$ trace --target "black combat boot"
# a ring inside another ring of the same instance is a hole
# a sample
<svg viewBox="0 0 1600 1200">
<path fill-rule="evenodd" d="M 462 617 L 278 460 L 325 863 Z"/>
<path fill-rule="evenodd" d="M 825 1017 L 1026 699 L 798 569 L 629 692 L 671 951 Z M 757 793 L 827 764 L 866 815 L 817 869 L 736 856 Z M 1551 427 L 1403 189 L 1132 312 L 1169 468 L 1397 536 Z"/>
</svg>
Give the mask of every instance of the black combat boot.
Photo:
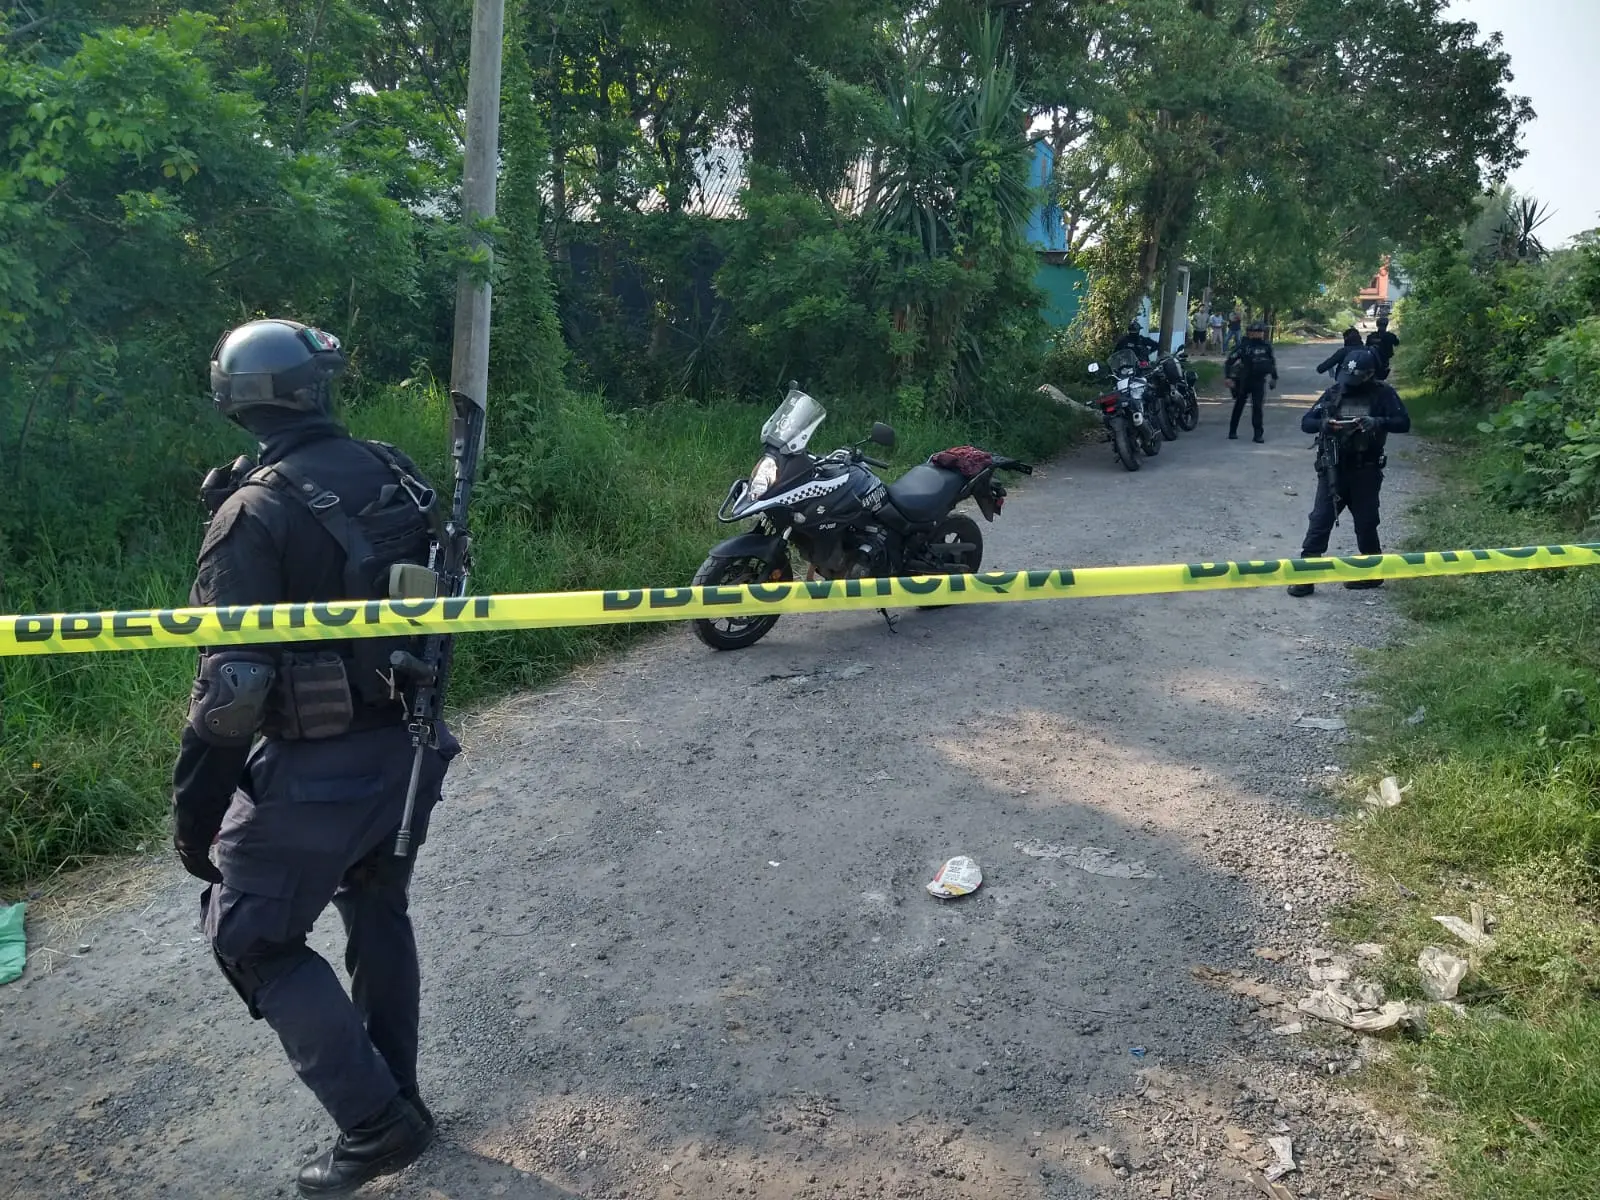
<svg viewBox="0 0 1600 1200">
<path fill-rule="evenodd" d="M 1305 583 L 1295 583 L 1288 586 L 1286 590 L 1289 596 L 1298 598 L 1302 598 L 1314 594 L 1315 588 L 1313 584 Z"/>
<path fill-rule="evenodd" d="M 435 1130 L 409 1101 L 398 1097 L 376 1115 L 340 1136 L 330 1150 L 303 1166 L 298 1176 L 298 1191 L 304 1197 L 338 1196 L 351 1192 L 380 1176 L 397 1172 L 415 1161 L 433 1140 Z"/>
<path fill-rule="evenodd" d="M 412 1106 L 422 1118 L 425 1124 L 431 1129 L 436 1128 L 436 1119 L 422 1099 L 416 1086 L 401 1089 L 400 1096 Z"/>
<path fill-rule="evenodd" d="M 1365 590 L 1382 587 L 1384 582 L 1382 579 L 1360 579 L 1358 580 L 1350 580 L 1343 583 L 1343 587 L 1350 590 Z"/>
</svg>

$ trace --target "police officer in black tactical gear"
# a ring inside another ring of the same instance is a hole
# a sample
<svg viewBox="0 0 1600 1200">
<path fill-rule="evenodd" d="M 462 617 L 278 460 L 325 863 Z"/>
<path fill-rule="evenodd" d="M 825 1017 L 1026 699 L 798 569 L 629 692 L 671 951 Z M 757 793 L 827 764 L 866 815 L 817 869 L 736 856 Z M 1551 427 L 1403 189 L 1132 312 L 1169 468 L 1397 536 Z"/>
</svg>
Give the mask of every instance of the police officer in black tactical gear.
<svg viewBox="0 0 1600 1200">
<path fill-rule="evenodd" d="M 1388 377 L 1394 352 L 1400 343 L 1398 336 L 1389 331 L 1389 317 L 1380 315 L 1376 321 L 1376 329 L 1366 337 L 1366 346 L 1375 352 L 1379 360 L 1379 366 L 1376 378 L 1382 381 Z"/>
<path fill-rule="evenodd" d="M 1159 352 L 1159 343 L 1144 334 L 1140 322 L 1136 319 L 1130 321 L 1126 331 L 1113 347 L 1113 352 L 1128 349 L 1135 351 L 1142 360 L 1149 360 Z"/>
<path fill-rule="evenodd" d="M 297 1184 L 302 1196 L 339 1195 L 414 1161 L 431 1142 L 435 1124 L 417 1089 L 419 971 L 407 899 L 413 859 L 394 854 L 413 754 L 404 701 L 387 674 L 390 652 L 413 648 L 410 639 L 350 639 L 202 650 L 174 777 L 175 846 L 185 869 L 209 884 L 202 897 L 203 924 L 217 962 L 254 1017 L 271 1025 L 298 1074 L 340 1127 L 334 1147 L 303 1166 Z M 252 321 L 224 335 L 214 351 L 210 380 L 217 409 L 259 439 L 259 465 L 244 458 L 207 476 L 203 495 L 213 512 L 201 545 L 191 603 L 198 606 L 326 602 L 392 596 L 396 564 L 425 564 L 441 525 L 435 494 L 408 458 L 388 446 L 354 440 L 332 418 L 331 385 L 346 363 L 336 338 L 291 320 Z M 330 965 L 305 944 L 314 922 L 331 900 L 344 924 L 352 992 L 347 995 Z M 441 726 L 436 749 L 427 751 L 413 825 L 413 845 L 421 843 L 456 741 Z"/>
<path fill-rule="evenodd" d="M 1361 555 L 1382 554 L 1378 533 L 1380 496 L 1387 434 L 1410 432 L 1410 416 L 1395 390 L 1377 379 L 1378 357 L 1372 350 L 1361 348 L 1352 351 L 1340 366 L 1337 380 L 1302 418 L 1302 431 L 1317 436 L 1318 487 L 1300 555 L 1307 558 L 1324 555 L 1339 511 L 1349 510 Z M 1315 592 L 1312 583 L 1295 583 L 1287 587 L 1290 596 L 1305 597 Z M 1348 590 L 1381 587 L 1382 580 L 1354 580 L 1343 583 Z"/>
<path fill-rule="evenodd" d="M 1275 389 L 1278 382 L 1278 373 L 1272 347 L 1265 339 L 1266 325 L 1258 320 L 1249 324 L 1246 340 L 1226 359 L 1225 372 L 1232 379 L 1235 399 L 1229 427 L 1229 439 L 1236 439 L 1238 426 L 1247 397 L 1250 401 L 1255 444 L 1264 442 L 1263 412 L 1264 395 L 1268 382 Z"/>
</svg>

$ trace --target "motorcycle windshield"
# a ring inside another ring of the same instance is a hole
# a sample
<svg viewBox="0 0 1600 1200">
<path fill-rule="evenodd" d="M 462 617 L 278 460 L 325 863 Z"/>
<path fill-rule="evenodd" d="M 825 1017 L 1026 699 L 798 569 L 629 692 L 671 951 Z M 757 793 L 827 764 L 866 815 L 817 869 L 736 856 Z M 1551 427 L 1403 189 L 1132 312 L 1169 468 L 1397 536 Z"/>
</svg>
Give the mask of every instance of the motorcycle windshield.
<svg viewBox="0 0 1600 1200">
<path fill-rule="evenodd" d="M 791 389 L 783 402 L 767 421 L 762 430 L 762 443 L 778 448 L 783 453 L 795 454 L 803 450 L 826 415 L 826 410 L 817 400 L 797 389 Z"/>
<path fill-rule="evenodd" d="M 1116 351 L 1108 358 L 1108 365 L 1113 372 L 1137 370 L 1140 360 L 1138 353 L 1132 350 L 1125 349 Z"/>
</svg>

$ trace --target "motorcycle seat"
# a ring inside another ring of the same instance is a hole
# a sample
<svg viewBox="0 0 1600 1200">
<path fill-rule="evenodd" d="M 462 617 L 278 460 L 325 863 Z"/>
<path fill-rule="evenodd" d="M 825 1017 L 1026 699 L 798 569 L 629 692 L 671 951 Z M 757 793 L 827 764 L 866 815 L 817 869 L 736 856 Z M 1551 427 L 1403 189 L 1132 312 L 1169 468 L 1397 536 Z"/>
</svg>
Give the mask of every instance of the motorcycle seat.
<svg viewBox="0 0 1600 1200">
<path fill-rule="evenodd" d="M 888 497 L 898 510 L 909 520 L 919 523 L 933 522 L 942 517 L 953 507 L 968 481 L 958 472 L 927 463 L 922 463 L 912 468 L 901 477 L 888 486 Z"/>
</svg>

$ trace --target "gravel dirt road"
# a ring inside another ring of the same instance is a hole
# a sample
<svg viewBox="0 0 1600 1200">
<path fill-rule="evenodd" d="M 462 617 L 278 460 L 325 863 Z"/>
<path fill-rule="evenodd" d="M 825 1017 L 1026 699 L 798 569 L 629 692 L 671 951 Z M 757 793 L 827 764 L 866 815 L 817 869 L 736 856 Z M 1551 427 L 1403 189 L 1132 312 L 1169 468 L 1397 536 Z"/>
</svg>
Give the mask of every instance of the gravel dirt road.
<svg viewBox="0 0 1600 1200">
<path fill-rule="evenodd" d="M 1305 949 L 1327 941 L 1327 910 L 1352 892 L 1350 867 L 1332 845 L 1340 733 L 1295 726 L 1358 703 L 1351 651 L 1392 634 L 1382 593 L 1326 589 L 1298 602 L 1277 590 L 906 612 L 894 634 L 871 612 L 785 620 L 755 649 L 714 655 L 682 629 L 474 719 L 413 889 L 425 973 L 423 1086 L 442 1122 L 440 1141 L 416 1167 L 369 1190 L 388 1197 L 915 1198 L 1245 1197 L 1272 1135 L 1290 1136 L 1299 1169 L 1282 1180 L 1295 1198 L 1416 1194 L 1428 1177 L 1413 1143 L 1365 1111 L 1338 1080 L 1375 1051 L 1338 1032 L 1271 1033 L 1282 1018 L 1191 970 L 1201 964 L 1305 992 Z M 79 889 L 40 907 L 28 976 L 0 993 L 0 1197 L 260 1197 L 292 1194 L 293 1171 L 331 1132 L 264 1025 L 248 1021 L 196 931 L 196 885 L 165 860 L 132 865 L 102 893 Z M 1226 440 L 1223 405 L 1207 403 L 1199 428 L 1129 475 L 1099 442 L 1040 470 L 986 534 L 992 568 L 1263 557 L 1296 554 L 1315 483 L 1299 415 L 1315 396 L 1320 346 L 1283 349 L 1283 386 L 1269 397 L 1267 444 Z M 941 860 L 973 855 L 987 876 L 980 893 L 946 904 L 923 890 Z M 1418 471 L 1406 439 L 1394 439 L 1386 498 L 1389 537 Z M 338 962 L 336 921 L 324 921 L 315 944 Z M 1348 521 L 1335 530 L 1335 551 L 1354 552 Z"/>
</svg>

